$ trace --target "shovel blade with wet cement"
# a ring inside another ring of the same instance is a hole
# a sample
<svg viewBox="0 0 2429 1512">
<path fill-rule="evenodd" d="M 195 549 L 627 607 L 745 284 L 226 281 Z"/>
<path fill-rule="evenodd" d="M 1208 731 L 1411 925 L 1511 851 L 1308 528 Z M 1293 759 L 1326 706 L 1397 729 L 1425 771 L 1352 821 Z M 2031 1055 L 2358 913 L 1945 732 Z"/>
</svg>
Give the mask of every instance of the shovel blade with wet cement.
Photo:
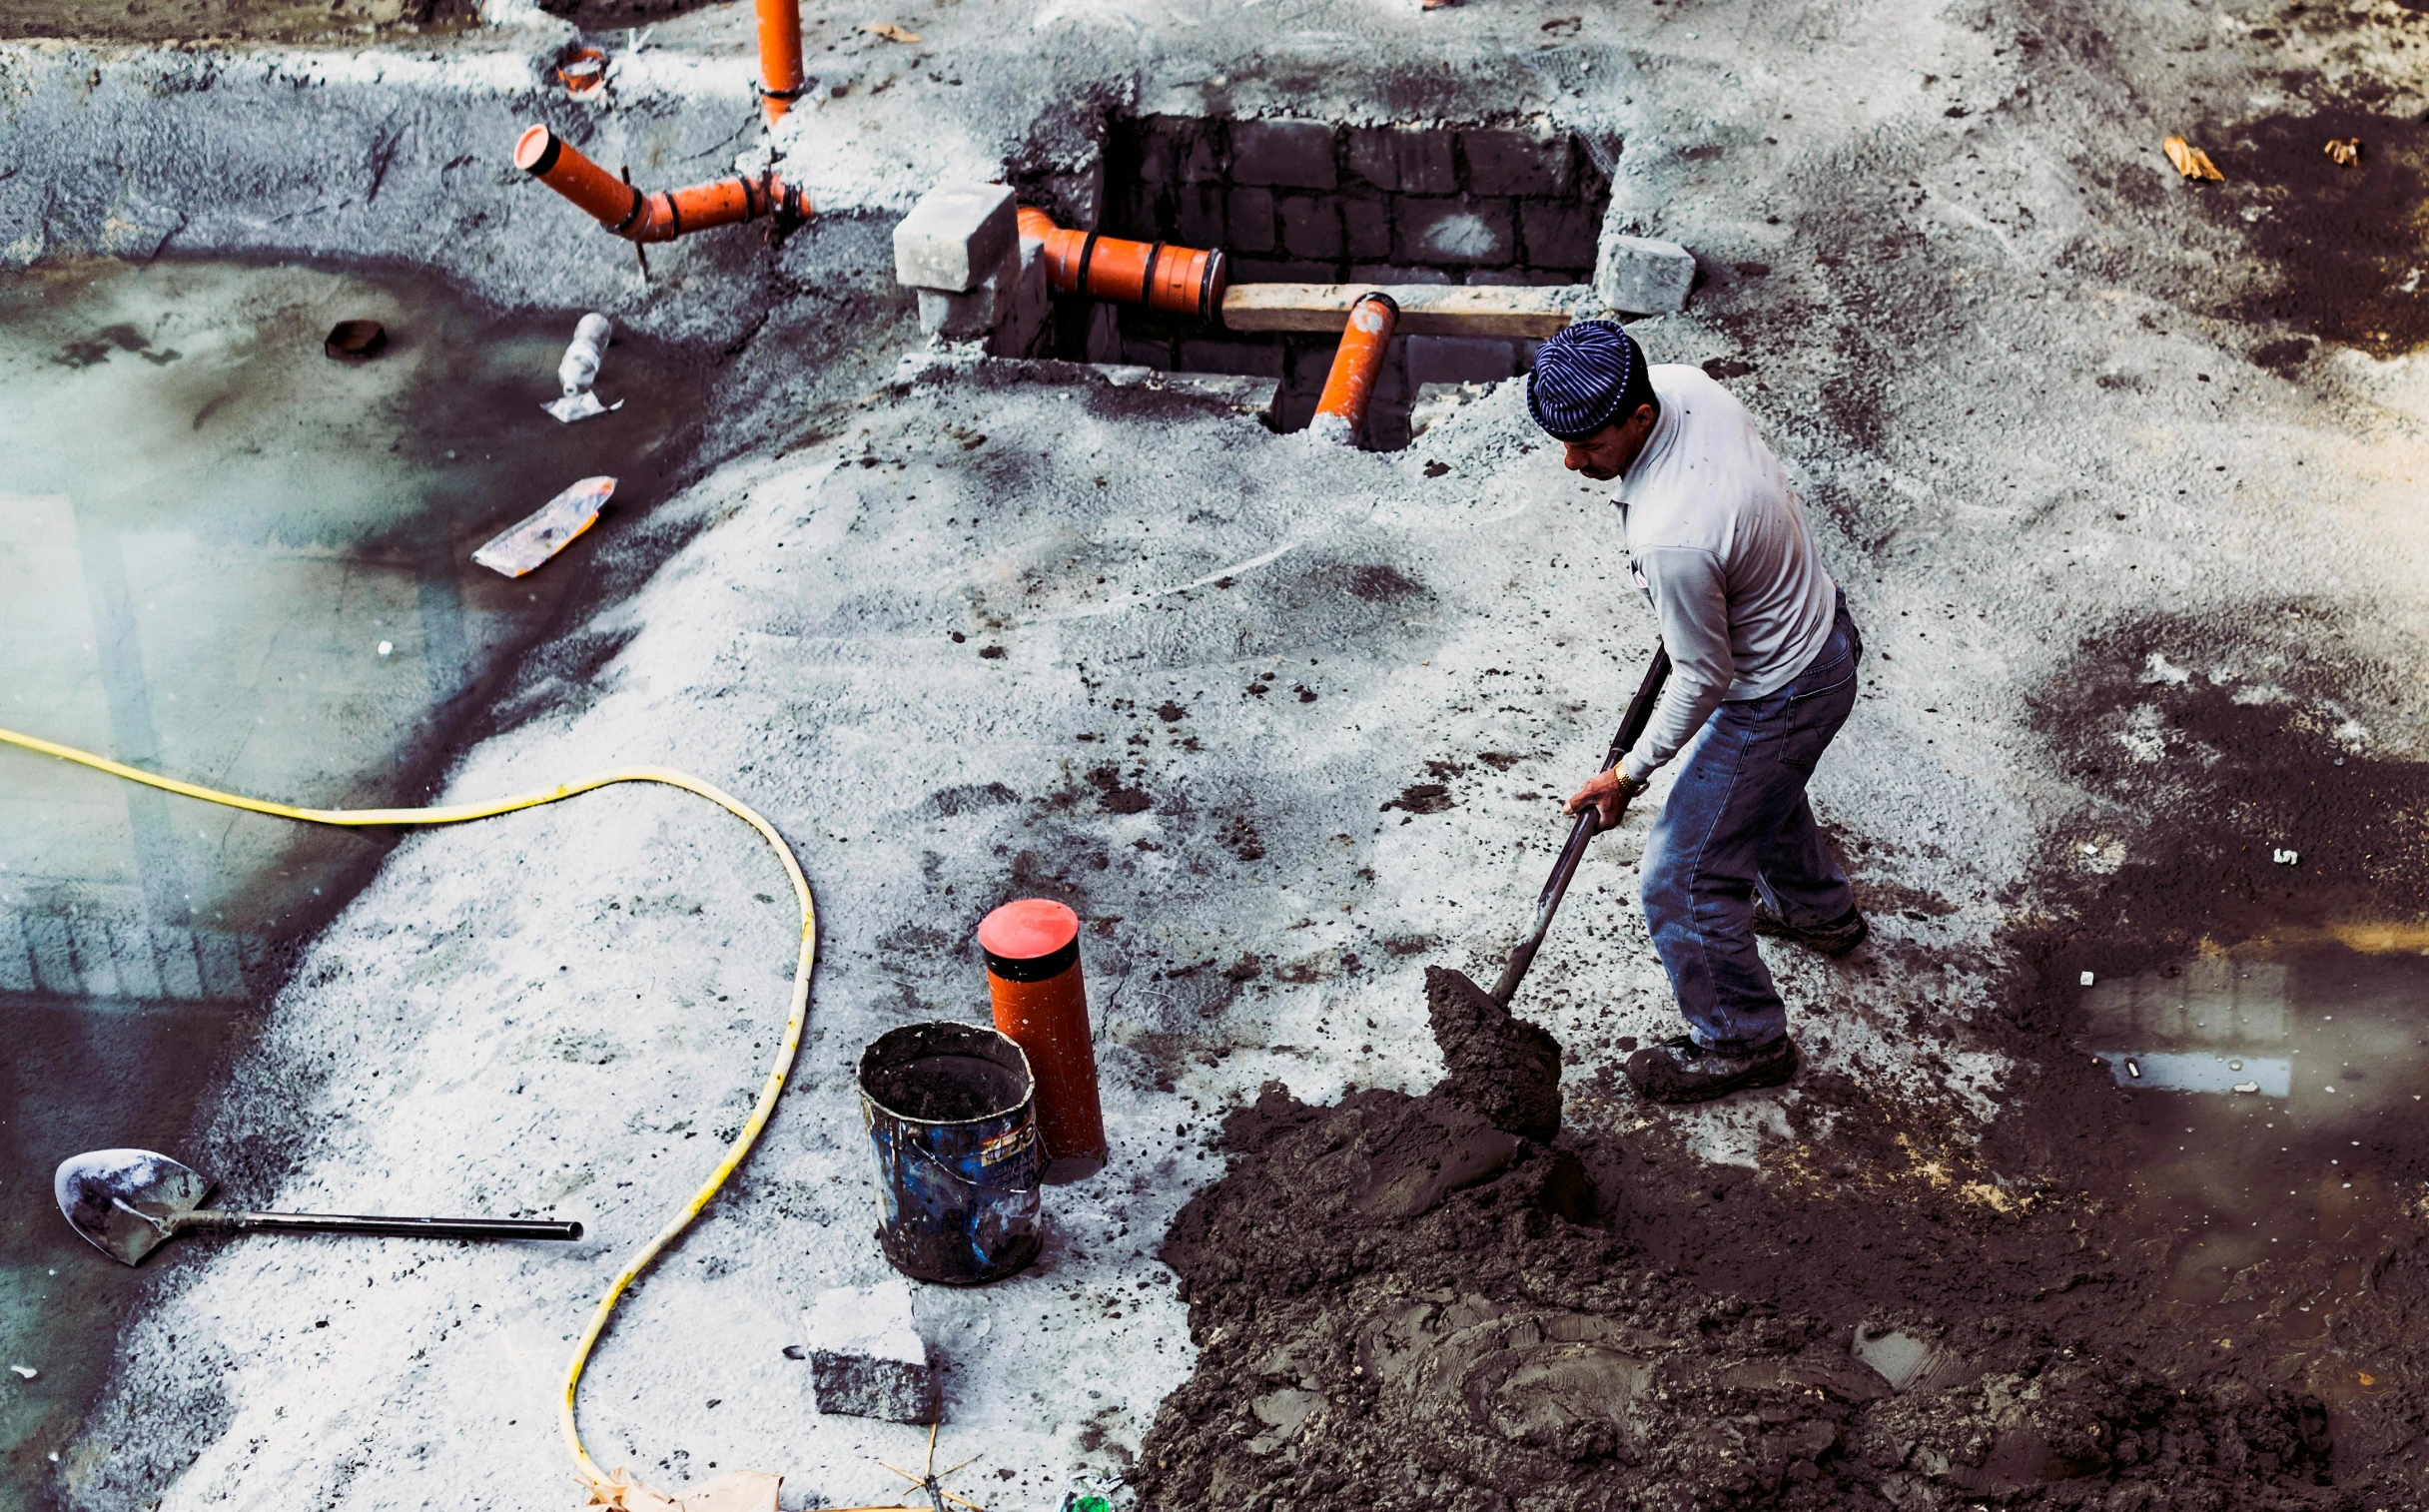
<svg viewBox="0 0 2429 1512">
<path fill-rule="evenodd" d="M 86 1152 L 62 1161 L 55 1175 L 53 1192 L 70 1224 L 95 1247 L 128 1265 L 136 1265 L 163 1242 L 184 1232 L 330 1232 L 453 1238 L 579 1239 L 584 1231 L 580 1222 L 542 1220 L 326 1215 L 203 1209 L 215 1182 L 189 1166 L 152 1150 L 120 1148 Z"/>
<path fill-rule="evenodd" d="M 1506 1008 L 1545 939 L 1576 868 L 1601 826 L 1596 808 L 1589 806 L 1576 817 L 1573 827 L 1538 898 L 1529 931 L 1514 948 L 1489 997 Z M 1627 709 L 1600 771 L 1610 770 L 1643 734 L 1672 667 L 1665 645 L 1658 644 L 1638 690 Z M 1474 984 L 1459 973 L 1449 973 L 1472 989 Z"/>
<path fill-rule="evenodd" d="M 474 551 L 471 560 L 511 578 L 521 577 L 551 558 L 594 524 L 617 483 L 614 477 L 598 476 L 580 480 Z"/>
</svg>

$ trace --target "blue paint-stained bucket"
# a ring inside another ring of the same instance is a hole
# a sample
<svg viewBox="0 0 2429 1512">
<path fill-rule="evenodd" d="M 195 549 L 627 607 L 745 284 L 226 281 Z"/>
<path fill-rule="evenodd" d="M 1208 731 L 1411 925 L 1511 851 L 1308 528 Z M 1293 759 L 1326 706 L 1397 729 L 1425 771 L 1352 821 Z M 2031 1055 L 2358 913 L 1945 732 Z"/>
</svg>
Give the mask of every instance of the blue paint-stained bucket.
<svg viewBox="0 0 2429 1512">
<path fill-rule="evenodd" d="M 1035 1128 L 1034 1079 L 1020 1046 L 989 1028 L 939 1022 L 908 1026 L 886 1033 L 863 1052 L 858 1072 L 863 1116 L 875 1160 L 880 1209 L 878 1237 L 891 1264 L 913 1278 L 950 1284 L 979 1284 L 1013 1274 L 1032 1262 L 1041 1248 L 1041 1190 L 1044 1156 Z"/>
</svg>

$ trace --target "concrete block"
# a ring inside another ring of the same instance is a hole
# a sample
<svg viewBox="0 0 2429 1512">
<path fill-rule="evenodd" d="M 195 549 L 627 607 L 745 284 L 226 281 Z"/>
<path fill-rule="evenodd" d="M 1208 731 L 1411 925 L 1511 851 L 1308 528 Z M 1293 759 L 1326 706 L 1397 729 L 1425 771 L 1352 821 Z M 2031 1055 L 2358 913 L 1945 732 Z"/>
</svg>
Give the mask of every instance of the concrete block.
<svg viewBox="0 0 2429 1512">
<path fill-rule="evenodd" d="M 1221 183 L 1226 177 L 1228 158 L 1223 149 L 1218 124 L 1211 121 L 1193 121 L 1188 123 L 1190 129 L 1181 139 L 1184 148 L 1179 155 L 1179 173 L 1182 182 L 1197 184 Z"/>
<path fill-rule="evenodd" d="M 1143 367 L 1163 371 L 1170 371 L 1177 367 L 1172 343 L 1160 341 L 1149 341 L 1125 336 L 1122 342 L 1120 360 L 1123 365 Z"/>
<path fill-rule="evenodd" d="M 156 1002 L 165 996 L 148 925 L 141 919 L 128 918 L 110 921 L 106 931 L 112 958 L 119 977 L 120 995 L 130 999 Z"/>
<path fill-rule="evenodd" d="M 1180 368 L 1191 371 L 1234 375 L 1279 379 L 1284 376 L 1284 350 L 1278 343 L 1205 340 L 1184 340 L 1180 345 Z"/>
<path fill-rule="evenodd" d="M 995 328 L 990 351 L 997 357 L 1022 358 L 1035 355 L 1047 344 L 1052 316 L 1051 288 L 1043 256 L 1043 242 L 1025 237 L 1017 242 L 1012 300 Z"/>
<path fill-rule="evenodd" d="M 1601 240 L 1593 281 L 1596 294 L 1609 309 L 1643 316 L 1683 311 L 1696 276 L 1694 256 L 1676 243 L 1615 233 L 1607 228 Z"/>
<path fill-rule="evenodd" d="M 924 287 L 917 290 L 922 331 L 954 341 L 988 339 L 1013 316 L 1021 273 L 1020 238 L 999 253 L 997 269 L 964 294 Z M 1041 281 L 1044 277 L 1042 255 L 1036 259 Z"/>
<path fill-rule="evenodd" d="M 1519 369 L 1511 341 L 1460 337 L 1416 336 L 1407 339 L 1409 378 L 1414 385 L 1495 381 L 1513 376 Z"/>
<path fill-rule="evenodd" d="M 1224 190 L 1217 184 L 1186 184 L 1174 192 L 1174 238 L 1182 244 L 1195 249 L 1218 248 L 1225 245 L 1224 220 Z"/>
<path fill-rule="evenodd" d="M 236 1001 L 247 997 L 249 986 L 237 937 L 216 933 L 197 931 L 193 940 L 198 966 L 201 973 L 205 998 L 211 1001 Z"/>
<path fill-rule="evenodd" d="M 84 993 L 97 998 L 115 999 L 126 995 L 121 987 L 114 950 L 106 924 L 98 919 L 77 919 L 68 921 L 71 954 Z"/>
<path fill-rule="evenodd" d="M 1497 265 L 1510 263 L 1515 255 L 1515 226 L 1510 201 L 1463 199 L 1404 199 L 1396 205 L 1395 261 L 1447 265 Z"/>
<path fill-rule="evenodd" d="M 1343 157 L 1350 172 L 1375 187 L 1397 193 L 1444 195 L 1455 193 L 1458 186 L 1452 150 L 1453 135 L 1445 131 L 1412 131 L 1358 128 L 1348 131 Z"/>
<path fill-rule="evenodd" d="M 1329 190 L 1337 186 L 1334 158 L 1334 128 L 1325 123 L 1298 121 L 1237 121 L 1230 126 L 1230 178 L 1237 184 Z"/>
<path fill-rule="evenodd" d="M 187 930 L 163 928 L 156 932 L 154 941 L 160 964 L 164 995 L 182 1001 L 199 1001 L 206 997 L 191 933 Z"/>
<path fill-rule="evenodd" d="M 1271 252 L 1276 249 L 1273 197 L 1265 188 L 1232 188 L 1227 199 L 1226 214 L 1227 248 L 1231 251 L 1248 254 Z"/>
<path fill-rule="evenodd" d="M 1184 117 L 1158 116 L 1141 121 L 1138 134 L 1139 178 L 1145 185 L 1156 186 L 1181 182 L 1183 166 L 1197 133 L 1198 123 Z"/>
<path fill-rule="evenodd" d="M 28 942 L 38 990 L 61 995 L 80 995 L 83 991 L 83 985 L 74 965 L 68 921 L 55 916 L 26 915 L 21 920 Z"/>
<path fill-rule="evenodd" d="M 1568 194 L 1572 184 L 1571 145 L 1568 136 L 1559 134 L 1540 137 L 1530 133 L 1504 129 L 1472 129 L 1459 132 L 1460 149 L 1467 165 L 1466 187 L 1470 193 L 1485 195 L 1552 196 Z"/>
<path fill-rule="evenodd" d="M 1097 302 L 1089 315 L 1083 346 L 1084 360 L 1091 363 L 1112 364 L 1119 362 L 1122 344 L 1118 306 Z"/>
<path fill-rule="evenodd" d="M 1342 216 L 1344 251 L 1347 257 L 1365 259 L 1384 259 L 1390 256 L 1390 224 L 1388 206 L 1381 200 L 1345 199 L 1339 202 Z"/>
<path fill-rule="evenodd" d="M 897 283 L 924 290 L 953 294 L 969 293 L 1002 265 L 1017 239 L 1015 199 L 1009 186 L 990 184 L 942 184 L 929 191 L 893 231 Z"/>
<path fill-rule="evenodd" d="M 1300 196 L 1286 196 L 1278 203 L 1282 247 L 1293 257 L 1305 259 L 1338 259 L 1344 252 L 1342 220 L 1337 204 L 1331 200 Z"/>
<path fill-rule="evenodd" d="M 1449 285 L 1454 282 L 1452 275 L 1439 268 L 1384 264 L 1362 264 L 1351 267 L 1347 282 L 1376 286 L 1415 285 Z"/>
<path fill-rule="evenodd" d="M 832 1288 L 820 1293 L 811 1310 L 808 1350 L 817 1412 L 823 1415 L 844 1414 L 921 1425 L 935 1420 L 939 1399 L 938 1382 L 913 1318 L 911 1285 L 905 1279 L 893 1278 L 869 1288 Z"/>
<path fill-rule="evenodd" d="M 29 993 L 35 990 L 31 952 L 17 915 L 0 913 L 0 991 Z"/>
<path fill-rule="evenodd" d="M 1519 202 L 1518 213 L 1522 260 L 1528 267 L 1582 272 L 1593 267 L 1598 250 L 1601 213 L 1593 207 L 1559 200 L 1530 200 Z"/>
</svg>

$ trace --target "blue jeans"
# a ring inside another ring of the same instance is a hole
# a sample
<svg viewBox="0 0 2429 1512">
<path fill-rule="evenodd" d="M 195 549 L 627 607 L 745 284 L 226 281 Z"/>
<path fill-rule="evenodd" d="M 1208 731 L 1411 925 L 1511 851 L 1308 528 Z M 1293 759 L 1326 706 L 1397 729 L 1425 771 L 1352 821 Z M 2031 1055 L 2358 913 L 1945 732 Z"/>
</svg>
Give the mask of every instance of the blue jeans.
<svg viewBox="0 0 2429 1512">
<path fill-rule="evenodd" d="M 1751 926 L 1757 893 L 1785 922 L 1806 927 L 1843 917 L 1854 905 L 1853 889 L 1823 843 L 1806 796 L 1807 781 L 1856 702 L 1862 643 L 1841 594 L 1831 634 L 1810 665 L 1782 690 L 1765 698 L 1723 702 L 1690 745 L 1644 851 L 1641 896 L 1654 944 L 1697 1045 L 1727 1053 L 1746 1053 L 1768 1046 L 1786 1034 L 1786 1011 L 1757 949 Z"/>
</svg>

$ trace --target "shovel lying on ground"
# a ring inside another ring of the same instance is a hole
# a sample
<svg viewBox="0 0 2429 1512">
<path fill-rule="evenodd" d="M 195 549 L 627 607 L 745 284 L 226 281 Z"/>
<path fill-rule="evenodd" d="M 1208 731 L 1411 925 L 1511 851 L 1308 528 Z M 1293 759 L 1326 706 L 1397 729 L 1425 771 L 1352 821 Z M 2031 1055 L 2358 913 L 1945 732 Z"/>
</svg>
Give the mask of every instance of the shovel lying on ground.
<svg viewBox="0 0 2429 1512">
<path fill-rule="evenodd" d="M 1601 827 L 1597 808 L 1590 806 L 1577 815 L 1574 826 L 1537 901 L 1529 932 L 1516 946 L 1489 997 L 1505 1009 L 1547 935 L 1551 923 L 1584 852 Z M 1638 691 L 1628 707 L 1601 770 L 1614 766 L 1642 735 L 1672 667 L 1666 648 L 1659 643 Z"/>
<path fill-rule="evenodd" d="M 166 1240 L 185 1232 L 333 1232 L 450 1238 L 580 1239 L 584 1229 L 578 1221 L 324 1215 L 202 1209 L 216 1183 L 189 1166 L 154 1151 L 121 1148 L 86 1152 L 63 1161 L 55 1173 L 54 1190 L 59 1206 L 73 1227 L 99 1249 L 128 1265 L 135 1265 Z"/>
</svg>

